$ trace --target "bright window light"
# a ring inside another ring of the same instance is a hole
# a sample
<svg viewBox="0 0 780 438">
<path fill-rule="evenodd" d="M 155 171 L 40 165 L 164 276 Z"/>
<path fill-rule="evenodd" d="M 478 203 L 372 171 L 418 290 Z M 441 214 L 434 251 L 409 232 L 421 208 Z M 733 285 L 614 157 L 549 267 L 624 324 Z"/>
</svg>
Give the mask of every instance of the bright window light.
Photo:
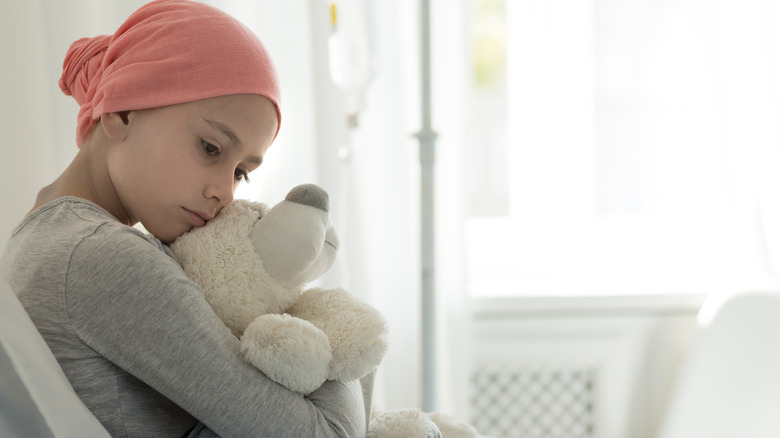
<svg viewBox="0 0 780 438">
<path fill-rule="evenodd" d="M 769 4 L 744 8 L 724 2 L 658 2 L 651 0 L 469 0 L 471 83 L 467 105 L 472 127 L 465 136 L 466 240 L 468 289 L 475 296 L 688 294 L 775 287 L 780 260 L 780 213 L 780 142 L 776 131 L 780 94 L 778 46 L 774 30 L 780 16 Z"/>
</svg>

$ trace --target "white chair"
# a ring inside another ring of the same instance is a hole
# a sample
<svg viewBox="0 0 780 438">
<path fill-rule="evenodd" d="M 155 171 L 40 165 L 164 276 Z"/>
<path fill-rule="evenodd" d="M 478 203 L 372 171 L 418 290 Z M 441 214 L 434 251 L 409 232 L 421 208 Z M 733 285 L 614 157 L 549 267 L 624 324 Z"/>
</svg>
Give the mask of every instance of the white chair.
<svg viewBox="0 0 780 438">
<path fill-rule="evenodd" d="M 0 278 L 0 437 L 7 438 L 93 438 L 110 438 L 109 434 L 76 395 L 56 360 L 6 281 Z"/>
<path fill-rule="evenodd" d="M 659 437 L 664 438 L 773 438 L 780 437 L 780 294 L 772 292 L 751 292 L 734 295 L 722 303 L 714 313 L 711 322 L 701 332 L 682 368 Z"/>
</svg>

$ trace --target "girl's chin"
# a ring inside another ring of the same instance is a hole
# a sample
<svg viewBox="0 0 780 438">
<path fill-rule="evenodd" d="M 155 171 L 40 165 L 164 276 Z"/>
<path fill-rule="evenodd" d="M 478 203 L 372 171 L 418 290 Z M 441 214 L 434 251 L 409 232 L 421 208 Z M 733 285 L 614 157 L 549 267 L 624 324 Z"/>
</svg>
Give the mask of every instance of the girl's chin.
<svg viewBox="0 0 780 438">
<path fill-rule="evenodd" d="M 175 230 L 157 230 L 157 232 L 149 231 L 155 238 L 159 240 L 166 245 L 170 244 L 182 235 L 186 234 L 189 231 L 195 227 L 191 227 L 187 229 Z"/>
</svg>

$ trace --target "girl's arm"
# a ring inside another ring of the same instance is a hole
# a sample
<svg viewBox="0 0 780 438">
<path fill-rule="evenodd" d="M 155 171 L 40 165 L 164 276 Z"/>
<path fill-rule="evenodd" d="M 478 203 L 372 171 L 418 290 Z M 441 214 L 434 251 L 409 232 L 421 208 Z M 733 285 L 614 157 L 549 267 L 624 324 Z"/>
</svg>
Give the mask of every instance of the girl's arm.
<svg viewBox="0 0 780 438">
<path fill-rule="evenodd" d="M 126 233 L 122 241 L 105 241 L 98 234 L 87 239 L 74 251 L 65 291 L 69 318 L 80 338 L 101 355 L 168 398 L 220 435 L 235 437 L 248 436 L 353 437 L 365 435 L 370 401 L 372 378 L 346 383 L 329 381 L 307 397 L 294 393 L 271 381 L 241 357 L 239 343 L 209 307 L 200 288 L 186 277 L 177 263 L 144 238 L 134 233 Z"/>
</svg>

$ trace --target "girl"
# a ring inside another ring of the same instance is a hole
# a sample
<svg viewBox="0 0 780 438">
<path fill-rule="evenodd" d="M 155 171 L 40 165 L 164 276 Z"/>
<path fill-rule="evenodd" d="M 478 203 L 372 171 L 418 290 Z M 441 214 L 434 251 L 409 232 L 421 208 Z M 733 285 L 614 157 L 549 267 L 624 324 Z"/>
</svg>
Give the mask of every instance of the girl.
<svg viewBox="0 0 780 438">
<path fill-rule="evenodd" d="M 240 357 L 239 343 L 205 302 L 201 290 L 185 276 L 166 244 L 191 229 L 205 224 L 230 202 L 239 182 L 258 167 L 279 130 L 280 120 L 278 79 L 267 53 L 254 34 L 225 13 L 204 4 L 182 0 L 158 0 L 139 8 L 113 35 L 75 41 L 66 55 L 60 87 L 80 104 L 76 142 L 81 148 L 71 164 L 53 183 L 40 191 L 33 209 L 14 230 L 0 262 L 0 272 L 8 280 L 58 360 L 77 393 L 113 437 L 288 437 L 364 436 L 370 407 L 372 377 L 346 384 L 330 381 L 305 398 L 268 380 Z M 131 227 L 140 222 L 151 236 Z"/>
</svg>

